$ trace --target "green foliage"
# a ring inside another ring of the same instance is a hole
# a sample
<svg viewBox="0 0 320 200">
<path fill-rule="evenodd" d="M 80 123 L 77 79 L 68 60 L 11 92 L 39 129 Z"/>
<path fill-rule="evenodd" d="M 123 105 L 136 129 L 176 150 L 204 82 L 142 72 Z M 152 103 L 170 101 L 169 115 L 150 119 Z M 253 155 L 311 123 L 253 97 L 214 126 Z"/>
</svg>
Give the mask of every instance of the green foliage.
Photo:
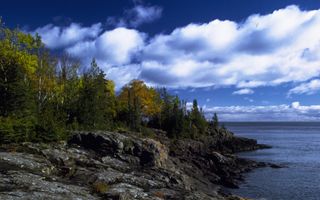
<svg viewBox="0 0 320 200">
<path fill-rule="evenodd" d="M 56 81 L 55 66 L 52 60 L 41 41 L 39 36 L 33 37 L 18 30 L 10 30 L 1 25 L 0 30 L 0 106 L 1 128 L 1 142 L 45 141 L 49 141 L 56 140 L 63 137 L 64 128 L 58 120 L 60 114 L 57 110 L 58 105 L 56 101 Z"/>
<path fill-rule="evenodd" d="M 16 142 L 16 143 L 29 141 L 33 141 L 33 138 L 34 140 L 36 134 L 35 129 L 35 120 L 31 118 L 24 118 L 4 117 L 0 117 L 0 143 L 5 143 Z"/>
<path fill-rule="evenodd" d="M 215 129 L 219 129 L 219 122 L 218 118 L 217 113 L 214 113 L 214 115 L 212 119 L 213 127 Z"/>
<path fill-rule="evenodd" d="M 202 114 L 202 110 L 199 110 L 197 100 L 194 100 L 193 102 L 193 106 L 190 114 L 192 126 L 194 126 L 196 130 L 197 128 L 198 134 L 205 134 L 207 126 L 207 122 L 206 121 L 203 112 Z"/>
<path fill-rule="evenodd" d="M 106 78 L 106 74 L 100 69 L 94 58 L 87 69 L 80 65 L 80 62 L 65 55 L 58 57 L 53 57 L 45 47 L 38 35 L 34 36 L 21 32 L 17 29 L 11 30 L 3 26 L 0 20 L 0 143 L 33 141 L 31 142 L 47 142 L 67 139 L 69 130 L 112 130 L 140 132 L 144 137 L 154 137 L 154 128 L 165 130 L 169 138 L 179 138 L 186 137 L 197 138 L 207 133 L 208 124 L 201 109 L 195 99 L 191 109 L 187 108 L 187 103 L 174 96 L 169 95 L 165 89 L 157 89 L 147 86 L 143 81 L 134 80 L 123 87 L 116 97 L 114 83 Z M 213 127 L 219 127 L 218 118 L 215 114 L 213 121 Z M 84 73 L 80 73 L 80 69 L 84 69 Z"/>
<path fill-rule="evenodd" d="M 30 53 L 33 47 L 36 48 L 34 45 L 35 42 L 30 35 L 23 34 L 17 30 L 12 31 L 4 27 L 0 23 L 0 116 L 8 117 L 12 113 L 19 116 L 30 115 L 34 104 L 31 88 L 33 83 L 33 76 L 37 62 L 37 57 L 33 54 Z"/>
<path fill-rule="evenodd" d="M 141 127 L 141 130 L 140 130 L 143 137 L 152 138 L 156 137 L 155 136 L 155 132 L 150 128 L 146 127 Z"/>
<path fill-rule="evenodd" d="M 188 111 L 186 102 L 180 100 L 177 96 L 175 98 L 167 93 L 166 89 L 161 89 L 158 91 L 162 102 L 160 105 L 162 105 L 160 115 L 155 117 L 151 120 L 149 125 L 165 130 L 170 138 L 180 138 L 184 137 L 191 138 L 195 138 L 202 134 L 205 134 L 207 129 L 207 122 L 201 109 L 199 110 L 196 99 L 194 102 L 191 111 Z"/>
<path fill-rule="evenodd" d="M 93 59 L 90 70 L 84 74 L 82 81 L 82 85 L 79 92 L 78 111 L 79 112 L 77 118 L 84 129 L 107 129 L 111 126 L 115 113 L 115 101 L 113 83 L 110 81 L 105 79 L 105 75 L 101 69 L 98 66 L 94 59 Z"/>
</svg>

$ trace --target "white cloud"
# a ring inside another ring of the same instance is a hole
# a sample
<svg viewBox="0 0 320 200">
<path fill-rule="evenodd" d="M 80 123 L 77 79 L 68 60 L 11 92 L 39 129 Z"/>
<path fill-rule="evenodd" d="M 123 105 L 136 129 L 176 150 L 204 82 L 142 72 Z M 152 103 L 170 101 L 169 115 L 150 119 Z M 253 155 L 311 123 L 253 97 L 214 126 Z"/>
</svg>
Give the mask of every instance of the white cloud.
<svg viewBox="0 0 320 200">
<path fill-rule="evenodd" d="M 123 64 L 128 64 L 131 60 L 131 56 L 138 51 L 143 47 L 144 41 L 143 35 L 135 30 L 123 28 L 118 28 L 110 31 L 107 31 L 100 36 L 95 42 L 95 46 L 97 50 L 96 54 L 98 58 L 105 59 L 111 63 L 120 65 Z"/>
<path fill-rule="evenodd" d="M 309 82 L 305 83 L 303 83 L 291 89 L 288 93 L 289 96 L 293 94 L 306 94 L 310 95 L 315 93 L 319 91 L 320 91 L 320 80 L 318 79 L 314 79 Z"/>
<path fill-rule="evenodd" d="M 73 46 L 65 49 L 71 55 L 84 59 L 90 59 L 94 57 L 98 60 L 102 61 L 104 64 L 115 65 L 124 65 L 130 63 L 133 55 L 140 51 L 144 44 L 144 34 L 140 33 L 136 30 L 124 28 L 118 28 L 108 31 L 106 31 L 98 37 L 91 41 L 80 42 Z"/>
<path fill-rule="evenodd" d="M 294 102 L 290 105 L 285 104 L 281 105 L 261 106 L 235 106 L 213 107 L 206 107 L 204 110 L 209 119 L 214 113 L 218 113 L 219 117 L 221 121 L 316 121 L 320 120 L 320 105 L 301 106 L 299 102 Z"/>
<path fill-rule="evenodd" d="M 101 23 L 93 24 L 92 26 L 88 27 L 84 27 L 81 25 L 77 23 L 71 23 L 69 26 L 65 27 L 60 27 L 49 24 L 43 27 L 37 28 L 34 32 L 33 30 L 32 34 L 38 33 L 42 38 L 42 41 L 45 43 L 48 48 L 52 49 L 65 48 L 72 45 L 76 44 L 79 42 L 83 42 L 97 37 L 102 30 L 101 25 Z"/>
<path fill-rule="evenodd" d="M 124 16 L 119 18 L 114 17 L 110 17 L 107 19 L 107 23 L 119 27 L 133 27 L 135 28 L 141 25 L 146 23 L 150 23 L 160 18 L 162 14 L 162 8 L 158 6 L 146 6 L 139 4 L 141 5 L 137 5 L 131 9 L 128 9 L 124 11 Z"/>
<path fill-rule="evenodd" d="M 128 65 L 127 65 L 120 67 L 108 67 L 106 70 L 107 77 L 116 82 L 116 90 L 120 90 L 122 86 L 123 86 L 128 83 L 139 75 L 140 71 L 140 65 L 132 64 Z"/>
<path fill-rule="evenodd" d="M 87 67 L 93 58 L 95 58 L 100 67 L 105 71 L 108 77 L 116 82 L 117 89 L 119 89 L 125 84 L 133 79 L 138 77 L 140 73 L 140 64 L 132 64 L 132 63 L 144 46 L 144 43 L 146 35 L 133 29 L 130 29 L 121 27 L 106 31 L 101 31 L 101 24 L 96 24 L 89 27 L 82 27 L 78 24 L 73 23 L 66 27 L 55 27 L 51 25 L 48 25 L 42 28 L 38 28 L 35 32 L 37 32 L 42 36 L 43 40 L 47 47 L 53 49 L 60 48 L 64 48 L 64 51 L 73 56 L 80 59 Z"/>
<path fill-rule="evenodd" d="M 86 62 L 93 57 L 96 57 L 100 65 L 106 72 L 118 70 L 129 75 L 124 77 L 144 79 L 148 84 L 171 87 L 214 87 L 235 86 L 241 90 L 264 86 L 275 86 L 285 83 L 302 83 L 320 76 L 320 10 L 303 11 L 296 6 L 289 6 L 266 15 L 251 15 L 245 21 L 240 23 L 233 21 L 216 19 L 208 23 L 198 24 L 190 24 L 184 27 L 177 28 L 168 34 L 159 34 L 148 39 L 146 34 L 125 27 L 102 31 L 100 23 L 87 27 L 83 27 L 78 24 L 72 24 L 68 27 L 59 27 L 48 25 L 36 30 L 43 38 L 45 44 L 50 48 L 63 48 L 71 54 L 82 59 Z M 129 25 L 127 19 L 123 20 L 125 26 L 134 26 L 151 21 L 161 16 L 161 8 L 138 5 L 130 11 L 135 14 Z M 291 93 L 307 93 L 300 89 L 292 89 Z M 116 84 L 124 82 L 117 78 Z"/>
<path fill-rule="evenodd" d="M 245 88 L 243 89 L 238 90 L 232 93 L 235 95 L 245 95 L 252 94 L 255 92 L 251 89 Z"/>
<path fill-rule="evenodd" d="M 291 105 L 292 108 L 297 109 L 300 107 L 300 102 L 293 102 Z"/>
<path fill-rule="evenodd" d="M 303 82 L 320 74 L 320 28 L 320 10 L 302 11 L 296 6 L 290 6 L 267 15 L 253 15 L 249 17 L 242 23 L 231 21 L 214 20 L 208 23 L 200 24 L 190 24 L 184 27 L 175 29 L 171 34 L 161 34 L 153 38 L 144 49 L 141 77 L 148 81 L 173 87 L 186 86 L 195 87 L 235 85 L 240 88 L 250 88 L 262 86 L 273 86 L 290 82 Z M 153 74 L 163 74 L 163 80 L 153 79 Z"/>
<path fill-rule="evenodd" d="M 140 64 L 131 64 L 135 58 L 139 53 L 144 46 L 144 42 L 145 36 L 144 34 L 132 29 L 122 28 L 117 28 L 109 31 L 106 31 L 98 37 L 92 41 L 88 41 L 80 42 L 73 46 L 68 48 L 66 48 L 66 52 L 75 57 L 82 59 L 83 62 L 88 65 L 92 58 L 96 58 L 98 64 L 106 73 L 108 77 L 116 82 L 116 88 L 119 89 L 125 84 L 129 82 L 139 76 L 140 72 Z"/>
<path fill-rule="evenodd" d="M 76 57 L 83 59 L 90 59 L 94 57 L 98 60 L 104 64 L 113 65 L 118 65 L 120 66 L 128 64 L 132 61 L 133 56 L 141 50 L 144 44 L 144 34 L 140 33 L 136 30 L 124 28 L 117 28 L 109 31 L 106 31 L 102 34 L 93 40 L 89 41 L 80 42 L 75 45 L 65 49 L 68 53 Z"/>
</svg>

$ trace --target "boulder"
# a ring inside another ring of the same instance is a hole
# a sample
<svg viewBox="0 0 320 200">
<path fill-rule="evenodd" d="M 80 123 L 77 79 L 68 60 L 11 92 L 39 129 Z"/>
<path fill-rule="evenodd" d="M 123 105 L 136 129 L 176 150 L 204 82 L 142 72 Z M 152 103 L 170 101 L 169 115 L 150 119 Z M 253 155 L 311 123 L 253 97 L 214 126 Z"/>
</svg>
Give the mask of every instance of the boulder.
<svg viewBox="0 0 320 200">
<path fill-rule="evenodd" d="M 143 142 L 142 153 L 141 151 L 140 161 L 141 165 L 145 166 L 149 166 L 164 167 L 166 164 L 168 157 L 168 151 L 167 147 L 159 142 L 152 139 L 145 139 Z"/>
<path fill-rule="evenodd" d="M 103 133 L 80 133 L 73 136 L 68 142 L 69 145 L 78 145 L 86 149 L 92 150 L 98 154 L 103 157 L 116 157 L 128 162 L 136 163 L 138 157 L 140 165 L 144 166 L 153 167 L 161 167 L 165 166 L 166 161 L 168 157 L 168 150 L 166 146 L 162 144 L 158 141 L 152 139 L 148 139 L 132 138 L 124 136 L 116 135 L 113 133 L 105 132 Z"/>
</svg>

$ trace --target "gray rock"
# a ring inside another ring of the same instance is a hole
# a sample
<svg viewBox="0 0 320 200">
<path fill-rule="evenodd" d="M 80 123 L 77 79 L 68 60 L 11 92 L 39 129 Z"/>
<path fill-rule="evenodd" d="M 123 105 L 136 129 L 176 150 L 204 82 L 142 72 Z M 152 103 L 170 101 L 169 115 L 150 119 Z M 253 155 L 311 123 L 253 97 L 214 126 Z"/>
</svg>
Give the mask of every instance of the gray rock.
<svg viewBox="0 0 320 200">
<path fill-rule="evenodd" d="M 0 199 L 7 199 L 11 200 L 20 199 L 93 199 L 128 200 L 137 199 L 144 200 L 179 199 L 194 200 L 198 199 L 211 200 L 215 199 L 220 200 L 229 198 L 218 193 L 222 185 L 236 188 L 238 181 L 242 178 L 241 174 L 256 167 L 269 166 L 273 165 L 257 163 L 229 154 L 240 150 L 251 150 L 259 147 L 255 140 L 234 137 L 232 133 L 225 131 L 221 131 L 202 140 L 183 139 L 172 142 L 160 131 L 156 139 L 140 138 L 133 134 L 105 132 L 77 132 L 67 143 L 45 144 L 24 143 L 20 145 L 7 145 L 0 148 L 4 152 L 0 152 Z M 17 148 L 17 152 L 9 151 Z"/>
<path fill-rule="evenodd" d="M 34 199 L 81 199 L 85 200 L 88 199 L 97 199 L 96 197 L 92 196 L 87 188 L 59 182 L 55 181 L 53 177 L 49 178 L 25 172 L 17 171 L 10 171 L 5 174 L 1 174 L 0 183 L 0 199 L 13 200 L 27 199 L 25 200 Z"/>
<path fill-rule="evenodd" d="M 56 168 L 47 160 L 40 156 L 35 155 L 31 154 L 23 153 L 4 152 L 0 152 L 0 165 L 2 170 L 8 170 L 17 169 L 35 173 L 38 174 L 50 175 L 56 171 Z"/>
</svg>

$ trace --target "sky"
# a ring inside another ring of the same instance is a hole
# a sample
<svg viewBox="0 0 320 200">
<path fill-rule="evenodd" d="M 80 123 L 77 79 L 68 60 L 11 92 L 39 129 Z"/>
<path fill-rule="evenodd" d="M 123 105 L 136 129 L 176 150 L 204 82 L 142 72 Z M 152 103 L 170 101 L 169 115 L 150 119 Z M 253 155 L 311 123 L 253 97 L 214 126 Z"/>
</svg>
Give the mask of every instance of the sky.
<svg viewBox="0 0 320 200">
<path fill-rule="evenodd" d="M 17 27 L 31 34 L 40 34 L 46 46 L 54 52 L 64 52 L 81 60 L 85 66 L 89 64 L 93 56 L 109 78 L 115 81 L 117 90 L 133 79 L 142 79 L 150 86 L 167 88 L 173 94 L 190 102 L 196 98 L 208 118 L 216 111 L 222 121 L 320 121 L 320 0 L 312 0 L 183 0 L 136 0 L 78 1 L 72 0 L 38 1 L 34 0 L 22 1 L 1 1 L 0 14 L 7 27 Z"/>
</svg>

